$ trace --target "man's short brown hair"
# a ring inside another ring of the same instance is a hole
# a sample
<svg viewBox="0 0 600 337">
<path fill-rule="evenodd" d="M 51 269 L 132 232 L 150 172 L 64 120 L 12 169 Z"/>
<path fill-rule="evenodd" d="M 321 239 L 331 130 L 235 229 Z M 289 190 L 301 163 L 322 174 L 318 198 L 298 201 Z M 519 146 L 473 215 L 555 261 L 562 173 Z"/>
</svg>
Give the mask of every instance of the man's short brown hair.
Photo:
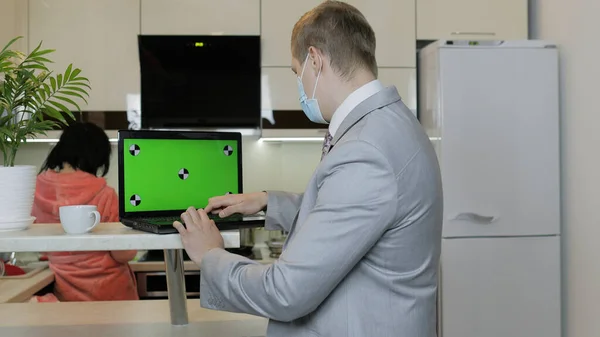
<svg viewBox="0 0 600 337">
<path fill-rule="evenodd" d="M 295 25 L 292 32 L 291 47 L 293 57 L 301 62 L 305 61 L 310 46 L 317 48 L 329 57 L 333 69 L 343 78 L 350 78 L 357 68 L 365 68 L 369 70 L 377 77 L 377 64 L 375 56 L 376 42 L 374 31 L 362 13 L 355 7 L 344 2 L 327 0 L 303 15 Z"/>
</svg>

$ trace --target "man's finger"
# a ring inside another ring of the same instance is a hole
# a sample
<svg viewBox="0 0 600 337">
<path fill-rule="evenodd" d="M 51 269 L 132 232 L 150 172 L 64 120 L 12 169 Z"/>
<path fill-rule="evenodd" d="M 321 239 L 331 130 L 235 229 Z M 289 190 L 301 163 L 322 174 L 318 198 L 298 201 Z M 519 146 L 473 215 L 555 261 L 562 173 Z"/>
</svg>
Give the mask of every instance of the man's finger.
<svg viewBox="0 0 600 337">
<path fill-rule="evenodd" d="M 240 204 L 236 204 L 225 208 L 219 212 L 219 216 L 222 218 L 229 216 L 236 213 L 240 213 L 242 206 L 241 202 Z"/>
<path fill-rule="evenodd" d="M 207 214 L 203 209 L 198 209 L 196 212 L 197 215 L 200 219 L 200 224 L 204 225 L 210 221 L 210 219 Z"/>
<path fill-rule="evenodd" d="M 181 214 L 181 219 L 184 224 L 185 222 L 186 227 L 186 231 L 194 231 L 195 229 L 194 224 L 193 226 L 193 221 L 190 214 L 187 212 L 185 212 Z"/>
<path fill-rule="evenodd" d="M 189 207 L 186 212 L 187 213 L 189 214 L 194 225 L 198 226 L 201 222 L 201 219 L 195 207 Z"/>
<path fill-rule="evenodd" d="M 187 234 L 184 226 L 181 222 L 177 221 L 176 220 L 173 224 L 173 227 L 178 231 L 180 235 L 184 235 Z"/>
<path fill-rule="evenodd" d="M 224 196 L 216 196 L 218 197 L 213 197 L 208 199 L 208 204 L 204 209 L 207 213 L 211 212 L 214 210 L 222 208 L 224 206 L 226 197 Z"/>
<path fill-rule="evenodd" d="M 214 208 L 211 210 L 206 210 L 205 208 L 205 210 L 207 213 L 216 214 L 220 213 L 223 209 L 224 208 Z"/>
</svg>

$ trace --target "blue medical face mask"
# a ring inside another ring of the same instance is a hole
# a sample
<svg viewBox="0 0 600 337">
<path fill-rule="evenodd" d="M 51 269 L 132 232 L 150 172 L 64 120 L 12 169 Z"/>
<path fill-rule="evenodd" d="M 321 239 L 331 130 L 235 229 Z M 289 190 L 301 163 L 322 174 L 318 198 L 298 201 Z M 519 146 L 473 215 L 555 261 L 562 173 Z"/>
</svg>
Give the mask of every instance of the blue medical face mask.
<svg viewBox="0 0 600 337">
<path fill-rule="evenodd" d="M 319 107 L 317 100 L 315 96 L 317 86 L 321 73 L 321 69 L 319 70 L 312 95 L 312 99 L 308 99 L 302 84 L 302 79 L 308 60 L 309 55 L 307 54 L 300 77 L 297 78 L 298 87 L 300 98 L 300 102 L 302 109 L 306 115 L 312 122 L 322 124 L 329 124 L 324 119 Z M 322 67 L 322 61 L 321 64 Z"/>
</svg>

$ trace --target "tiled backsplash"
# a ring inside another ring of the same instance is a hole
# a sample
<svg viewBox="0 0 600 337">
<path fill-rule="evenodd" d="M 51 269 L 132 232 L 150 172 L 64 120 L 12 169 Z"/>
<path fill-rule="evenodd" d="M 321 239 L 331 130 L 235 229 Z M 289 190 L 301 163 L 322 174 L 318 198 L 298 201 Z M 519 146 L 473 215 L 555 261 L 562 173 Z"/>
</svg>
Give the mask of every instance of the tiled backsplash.
<svg viewBox="0 0 600 337">
<path fill-rule="evenodd" d="M 265 190 L 282 190 L 294 192 L 303 192 L 306 185 L 319 161 L 321 153 L 321 144 L 317 142 L 283 142 L 279 143 L 261 142 L 254 138 L 243 138 L 243 169 L 244 191 L 249 192 Z M 50 149 L 50 145 L 46 143 L 28 143 L 21 146 L 17 155 L 16 165 L 33 165 L 40 167 Z M 113 145 L 113 151 L 110 170 L 106 178 L 109 185 L 117 189 L 118 185 L 117 147 Z"/>
</svg>

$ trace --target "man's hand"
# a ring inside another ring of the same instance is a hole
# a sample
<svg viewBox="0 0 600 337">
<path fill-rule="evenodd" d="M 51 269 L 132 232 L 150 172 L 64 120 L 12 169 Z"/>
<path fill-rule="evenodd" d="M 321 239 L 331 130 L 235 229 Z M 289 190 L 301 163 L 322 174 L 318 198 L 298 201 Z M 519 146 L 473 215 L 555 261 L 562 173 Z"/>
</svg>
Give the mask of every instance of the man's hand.
<svg viewBox="0 0 600 337">
<path fill-rule="evenodd" d="M 173 225 L 180 233 L 183 245 L 190 258 L 200 267 L 203 256 L 212 249 L 217 248 L 224 248 L 224 243 L 220 232 L 213 221 L 209 219 L 205 211 L 201 209 L 197 210 L 193 206 L 180 216 L 185 226 L 179 221 L 175 221 Z"/>
<path fill-rule="evenodd" d="M 221 196 L 210 198 L 208 204 L 205 209 L 207 213 L 211 212 L 214 214 L 218 214 L 221 218 L 226 217 L 235 213 L 239 213 L 245 215 L 249 215 L 254 214 L 264 209 L 267 205 L 268 197 L 266 192 L 255 192 L 257 193 L 236 194 Z"/>
</svg>

